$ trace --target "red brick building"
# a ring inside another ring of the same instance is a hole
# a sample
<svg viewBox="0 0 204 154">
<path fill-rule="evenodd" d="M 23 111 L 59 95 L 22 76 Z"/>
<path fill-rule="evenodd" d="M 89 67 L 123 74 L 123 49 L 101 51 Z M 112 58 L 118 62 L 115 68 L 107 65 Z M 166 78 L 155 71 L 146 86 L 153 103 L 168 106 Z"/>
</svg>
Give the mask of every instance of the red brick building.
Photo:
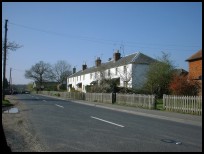
<svg viewBox="0 0 204 154">
<path fill-rule="evenodd" d="M 195 80 L 197 80 L 200 84 L 201 88 L 200 95 L 202 95 L 202 49 L 201 49 L 187 59 L 186 61 L 190 62 L 189 63 L 189 78 Z"/>
</svg>

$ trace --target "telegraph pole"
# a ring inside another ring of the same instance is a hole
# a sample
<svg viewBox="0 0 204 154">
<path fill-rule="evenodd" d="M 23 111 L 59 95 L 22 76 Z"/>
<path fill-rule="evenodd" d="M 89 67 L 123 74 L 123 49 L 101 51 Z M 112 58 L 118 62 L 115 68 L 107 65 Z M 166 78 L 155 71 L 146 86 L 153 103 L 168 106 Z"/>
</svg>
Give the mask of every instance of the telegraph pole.
<svg viewBox="0 0 204 154">
<path fill-rule="evenodd" d="M 7 52 L 6 54 L 7 46 L 7 32 L 8 28 L 7 30 L 7 24 L 8 20 L 6 18 L 5 23 L 5 31 L 4 46 L 4 52 L 3 67 L 3 91 L 2 89 L 3 95 L 3 100 L 5 100 L 5 88 L 6 74 L 6 58 Z"/>
<path fill-rule="evenodd" d="M 13 94 L 12 85 L 12 78 L 11 74 L 12 68 L 10 68 L 10 72 L 9 85 L 11 93 Z"/>
</svg>

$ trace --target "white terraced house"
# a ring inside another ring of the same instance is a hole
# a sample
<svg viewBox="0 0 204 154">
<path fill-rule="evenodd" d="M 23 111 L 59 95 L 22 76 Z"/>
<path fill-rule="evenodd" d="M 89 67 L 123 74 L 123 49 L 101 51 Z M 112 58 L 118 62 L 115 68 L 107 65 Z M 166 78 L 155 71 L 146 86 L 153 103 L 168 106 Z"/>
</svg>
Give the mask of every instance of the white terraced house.
<svg viewBox="0 0 204 154">
<path fill-rule="evenodd" d="M 68 77 L 67 80 L 67 89 L 69 93 L 73 87 L 76 91 L 86 92 L 85 86 L 89 85 L 98 84 L 99 84 L 102 79 L 107 78 L 105 79 L 110 79 L 117 80 L 119 88 L 120 87 L 127 87 L 137 89 L 142 87 L 146 79 L 146 76 L 148 68 L 149 68 L 149 64 L 155 61 L 156 60 L 152 58 L 139 52 L 134 53 L 130 55 L 121 58 L 121 54 L 117 50 L 113 55 L 113 59 L 107 62 L 103 63 L 102 63 L 100 58 L 98 57 L 95 61 L 95 66 L 89 68 L 88 69 L 86 64 L 82 65 L 82 70 L 76 72 L 76 68 L 73 68 L 73 74 Z"/>
</svg>

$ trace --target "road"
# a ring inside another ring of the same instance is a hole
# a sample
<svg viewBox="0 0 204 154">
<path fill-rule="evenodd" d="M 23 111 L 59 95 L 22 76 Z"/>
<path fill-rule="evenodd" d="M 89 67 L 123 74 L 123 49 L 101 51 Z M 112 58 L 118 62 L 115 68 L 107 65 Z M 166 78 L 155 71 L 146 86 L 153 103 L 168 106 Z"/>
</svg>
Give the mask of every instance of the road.
<svg viewBox="0 0 204 154">
<path fill-rule="evenodd" d="M 202 152 L 202 126 L 189 125 L 172 121 L 136 115 L 92 106 L 89 106 L 72 102 L 39 95 L 27 94 L 23 94 L 21 95 L 16 95 L 17 99 L 24 103 L 27 107 L 28 117 L 36 134 L 39 138 L 39 141 L 48 147 L 48 151 L 59 152 L 68 152 L 72 151 L 81 152 L 79 151 L 88 152 L 99 152 L 103 151 L 108 152 Z"/>
</svg>

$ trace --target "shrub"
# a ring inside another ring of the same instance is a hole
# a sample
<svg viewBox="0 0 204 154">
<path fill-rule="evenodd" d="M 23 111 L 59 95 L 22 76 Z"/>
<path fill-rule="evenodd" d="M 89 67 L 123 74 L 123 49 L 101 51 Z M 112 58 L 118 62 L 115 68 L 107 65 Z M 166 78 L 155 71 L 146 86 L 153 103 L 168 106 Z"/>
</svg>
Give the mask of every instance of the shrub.
<svg viewBox="0 0 204 154">
<path fill-rule="evenodd" d="M 199 85 L 197 81 L 190 79 L 189 80 L 187 76 L 181 76 L 175 75 L 169 85 L 169 88 L 172 94 L 177 95 L 197 95 L 199 91 L 200 86 Z"/>
</svg>

